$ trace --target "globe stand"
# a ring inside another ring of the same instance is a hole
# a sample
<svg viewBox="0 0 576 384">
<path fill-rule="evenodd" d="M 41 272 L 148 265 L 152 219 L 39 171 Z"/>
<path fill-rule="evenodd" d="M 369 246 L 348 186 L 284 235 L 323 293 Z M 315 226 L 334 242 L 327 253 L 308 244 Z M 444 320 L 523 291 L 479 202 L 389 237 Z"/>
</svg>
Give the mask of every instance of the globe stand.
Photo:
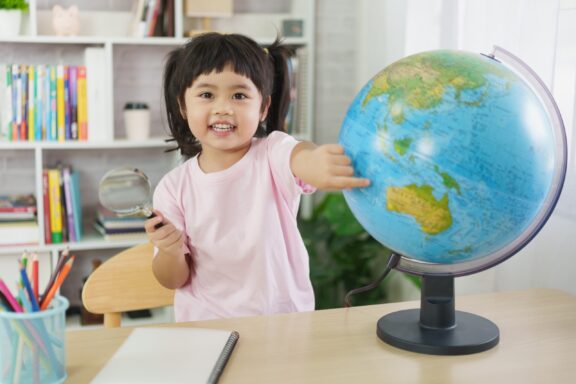
<svg viewBox="0 0 576 384">
<path fill-rule="evenodd" d="M 455 310 L 454 285 L 454 277 L 441 277 L 423 276 L 422 280 L 421 303 L 421 308 L 400 311 L 391 313 L 380 318 L 377 324 L 377 334 L 380 339 L 389 344 L 399 348 L 414 352 L 437 355 L 460 355 L 477 353 L 490 349 L 499 343 L 499 329 L 493 322 L 485 318 L 469 313 Z"/>
</svg>

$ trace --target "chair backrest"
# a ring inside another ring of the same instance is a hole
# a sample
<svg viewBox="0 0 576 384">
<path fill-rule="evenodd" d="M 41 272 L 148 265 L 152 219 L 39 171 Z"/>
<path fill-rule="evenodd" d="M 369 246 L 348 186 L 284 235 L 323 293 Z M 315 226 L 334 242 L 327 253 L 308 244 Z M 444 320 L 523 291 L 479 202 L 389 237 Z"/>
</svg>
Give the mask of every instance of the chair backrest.
<svg viewBox="0 0 576 384">
<path fill-rule="evenodd" d="M 82 300 L 85 307 L 89 312 L 104 315 L 104 326 L 108 328 L 120 327 L 121 317 L 122 312 L 167 306 L 173 304 L 174 291 L 161 286 L 154 277 L 152 270 L 153 246 L 150 242 L 132 247 L 113 256 L 97 268 L 88 278 L 82 290 Z"/>
</svg>

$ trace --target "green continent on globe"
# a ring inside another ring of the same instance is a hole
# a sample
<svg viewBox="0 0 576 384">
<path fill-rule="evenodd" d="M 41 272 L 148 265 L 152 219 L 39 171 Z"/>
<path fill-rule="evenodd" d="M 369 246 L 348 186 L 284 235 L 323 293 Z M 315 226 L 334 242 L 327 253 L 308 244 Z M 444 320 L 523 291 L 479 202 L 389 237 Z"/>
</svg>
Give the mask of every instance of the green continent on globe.
<svg viewBox="0 0 576 384">
<path fill-rule="evenodd" d="M 391 65 L 375 76 L 372 86 L 362 102 L 363 107 L 370 102 L 370 100 L 383 94 L 388 96 L 388 110 L 394 122 L 400 125 L 404 120 L 404 105 L 416 109 L 430 109 L 440 104 L 448 87 L 454 88 L 457 101 L 463 91 L 478 88 L 485 86 L 487 81 L 486 75 L 491 74 L 503 78 L 507 77 L 506 73 L 486 63 L 468 55 L 446 51 L 433 55 L 415 55 L 399 61 Z M 471 102 L 467 100 L 466 104 L 471 105 L 482 104 L 482 99 Z M 485 97 L 484 92 L 481 97 Z"/>
<path fill-rule="evenodd" d="M 437 173 L 441 176 L 443 180 L 443 184 L 448 188 L 452 188 L 456 190 L 459 196 L 461 192 L 460 186 L 454 178 L 446 172 L 442 172 L 439 167 L 435 164 L 434 168 Z"/>
<path fill-rule="evenodd" d="M 406 154 L 409 148 L 413 141 L 413 139 L 411 138 L 405 138 L 403 139 L 398 139 L 394 141 L 394 148 L 396 152 L 402 156 Z"/>
<path fill-rule="evenodd" d="M 431 235 L 435 235 L 449 228 L 452 224 L 452 216 L 448 204 L 448 195 L 446 194 L 438 201 L 434 196 L 432 187 L 428 185 L 417 186 L 415 183 L 404 187 L 388 187 L 386 191 L 387 209 L 391 211 L 406 214 L 414 217 L 419 224 L 424 232 Z"/>
</svg>

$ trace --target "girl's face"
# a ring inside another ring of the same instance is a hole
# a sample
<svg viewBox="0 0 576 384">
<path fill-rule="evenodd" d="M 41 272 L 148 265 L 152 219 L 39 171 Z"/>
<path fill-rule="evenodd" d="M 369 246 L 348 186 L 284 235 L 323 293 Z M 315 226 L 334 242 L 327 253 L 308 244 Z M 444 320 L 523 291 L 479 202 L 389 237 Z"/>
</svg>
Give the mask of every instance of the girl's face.
<svg viewBox="0 0 576 384">
<path fill-rule="evenodd" d="M 262 96 L 252 81 L 248 78 L 233 71 L 230 67 L 226 67 L 221 73 L 214 72 L 198 76 L 184 94 L 185 106 L 185 116 L 192 133 L 201 143 L 203 161 L 210 159 L 216 159 L 221 156 L 238 160 L 249 150 L 251 141 L 257 129 L 258 125 L 266 116 L 268 106 L 262 111 Z"/>
</svg>

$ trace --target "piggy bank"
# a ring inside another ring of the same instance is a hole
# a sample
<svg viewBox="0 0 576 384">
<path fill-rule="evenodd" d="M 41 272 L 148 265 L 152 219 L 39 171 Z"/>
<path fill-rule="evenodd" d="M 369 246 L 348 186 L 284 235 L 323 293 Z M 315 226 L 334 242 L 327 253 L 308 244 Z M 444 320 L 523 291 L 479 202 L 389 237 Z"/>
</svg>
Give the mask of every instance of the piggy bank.
<svg viewBox="0 0 576 384">
<path fill-rule="evenodd" d="M 73 5 L 66 9 L 59 5 L 54 5 L 52 12 L 52 23 L 53 29 L 56 35 L 61 36 L 73 36 L 78 34 L 79 30 L 79 11 L 77 6 Z"/>
</svg>

